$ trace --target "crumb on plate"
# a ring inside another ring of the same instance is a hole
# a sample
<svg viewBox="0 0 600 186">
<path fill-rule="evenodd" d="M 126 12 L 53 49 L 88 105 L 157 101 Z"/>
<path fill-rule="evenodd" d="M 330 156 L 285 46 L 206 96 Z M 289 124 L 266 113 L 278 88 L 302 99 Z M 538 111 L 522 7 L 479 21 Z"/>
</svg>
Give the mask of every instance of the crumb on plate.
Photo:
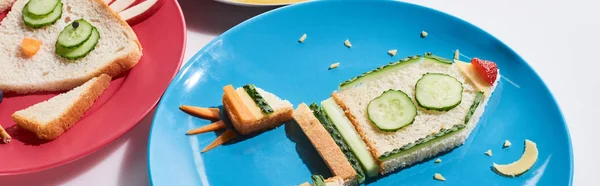
<svg viewBox="0 0 600 186">
<path fill-rule="evenodd" d="M 340 62 L 336 62 L 336 63 L 331 64 L 329 68 L 329 70 L 331 70 L 337 68 L 339 66 Z"/>
<path fill-rule="evenodd" d="M 303 43 L 307 36 L 306 34 L 303 34 L 299 40 L 297 40 L 301 43 Z"/>
<path fill-rule="evenodd" d="M 395 49 L 391 49 L 393 50 L 389 50 L 388 53 L 390 56 L 395 56 L 397 54 L 397 50 Z"/>
<path fill-rule="evenodd" d="M 344 45 L 348 47 L 349 48 L 353 47 L 352 46 L 352 45 L 348 39 L 347 38 L 344 42 Z"/>
</svg>

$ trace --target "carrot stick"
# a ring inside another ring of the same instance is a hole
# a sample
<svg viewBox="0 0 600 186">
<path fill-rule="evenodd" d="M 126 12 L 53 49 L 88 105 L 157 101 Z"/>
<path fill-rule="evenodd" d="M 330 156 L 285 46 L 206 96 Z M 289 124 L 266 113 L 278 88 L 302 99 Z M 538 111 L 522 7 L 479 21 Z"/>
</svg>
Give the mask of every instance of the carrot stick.
<svg viewBox="0 0 600 186">
<path fill-rule="evenodd" d="M 12 139 L 10 135 L 6 132 L 4 128 L 0 125 L 0 139 L 2 139 L 5 144 L 10 143 L 11 139 Z"/>
<path fill-rule="evenodd" d="M 194 129 L 188 131 L 187 134 L 187 135 L 191 135 L 204 133 L 218 130 L 226 128 L 225 127 L 224 121 L 220 120 L 219 121 Z"/>
<path fill-rule="evenodd" d="M 183 111 L 191 114 L 195 116 L 199 117 L 203 119 L 214 120 L 218 120 L 219 118 L 219 114 L 220 110 L 217 108 L 205 108 L 192 106 L 182 105 L 181 104 L 180 109 Z"/>
<path fill-rule="evenodd" d="M 216 139 L 208 146 L 202 150 L 202 154 L 203 153 L 212 149 L 236 137 L 237 135 L 232 129 L 228 129 Z"/>
</svg>

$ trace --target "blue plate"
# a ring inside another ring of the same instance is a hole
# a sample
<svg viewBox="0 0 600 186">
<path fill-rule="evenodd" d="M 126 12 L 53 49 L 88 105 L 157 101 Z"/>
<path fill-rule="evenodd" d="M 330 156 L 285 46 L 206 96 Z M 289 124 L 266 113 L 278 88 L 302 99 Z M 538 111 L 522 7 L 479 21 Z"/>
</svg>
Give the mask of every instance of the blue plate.
<svg viewBox="0 0 600 186">
<path fill-rule="evenodd" d="M 451 59 L 457 47 L 464 55 L 461 59 L 468 62 L 468 57 L 478 57 L 496 62 L 503 76 L 477 127 L 463 145 L 441 156 L 443 163 L 433 164 L 433 159 L 383 177 L 367 181 L 371 185 L 572 185 L 573 159 L 570 138 L 560 110 L 548 89 L 539 77 L 524 60 L 503 43 L 477 27 L 449 15 L 419 6 L 394 1 L 317 1 L 284 7 L 253 18 L 231 29 L 214 40 L 197 53 L 183 68 L 171 84 L 159 104 L 151 131 L 148 156 L 150 178 L 153 185 L 275 185 L 297 185 L 310 179 L 311 174 L 331 175 L 323 162 L 297 126 L 288 124 L 258 135 L 238 139 L 205 153 L 198 152 L 217 137 L 214 133 L 186 136 L 185 131 L 210 123 L 178 110 L 179 105 L 220 106 L 224 85 L 231 84 L 238 87 L 251 82 L 295 104 L 317 102 L 326 99 L 339 83 L 361 73 L 406 56 L 431 52 Z M 489 169 L 492 163 L 509 163 L 518 159 L 523 151 L 525 138 L 536 142 L 540 152 L 538 160 L 528 172 L 516 178 L 501 177 Z M 442 173 L 448 180 L 444 182 L 433 180 L 434 173 Z M 341 62 L 339 69 L 328 70 L 329 64 Z M 391 49 L 398 49 L 398 54 L 392 58 L 386 53 Z M 513 144 L 510 148 L 502 149 L 504 140 L 510 140 Z M 303 44 L 297 41 L 305 32 L 308 36 Z M 425 38 L 419 38 L 422 29 L 430 34 Z M 353 48 L 346 48 L 343 43 L 348 38 Z M 492 158 L 483 154 L 489 149 L 494 152 Z"/>
</svg>

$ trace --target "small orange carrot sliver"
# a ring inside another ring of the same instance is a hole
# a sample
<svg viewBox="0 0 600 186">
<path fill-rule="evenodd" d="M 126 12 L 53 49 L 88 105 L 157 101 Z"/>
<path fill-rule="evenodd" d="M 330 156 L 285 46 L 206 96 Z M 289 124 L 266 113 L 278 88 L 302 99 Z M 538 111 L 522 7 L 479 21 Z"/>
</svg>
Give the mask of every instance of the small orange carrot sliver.
<svg viewBox="0 0 600 186">
<path fill-rule="evenodd" d="M 225 125 L 223 121 L 221 120 L 216 122 L 194 129 L 190 130 L 186 133 L 189 135 L 199 134 L 218 130 L 226 128 L 225 127 Z"/>
<path fill-rule="evenodd" d="M 183 110 L 183 111 L 193 115 L 199 117 L 203 119 L 213 120 L 217 120 L 219 119 L 219 115 L 220 109 L 216 108 L 205 108 L 192 106 L 182 105 L 181 104 L 180 109 Z"/>
<path fill-rule="evenodd" d="M 212 149 L 229 141 L 237 136 L 237 134 L 232 129 L 228 129 L 216 139 L 209 145 L 201 151 L 203 153 Z"/>
<path fill-rule="evenodd" d="M 28 38 L 24 38 L 22 41 L 21 45 L 22 49 L 22 53 L 27 57 L 31 57 L 35 55 L 40 48 L 42 41 L 34 39 Z"/>
<path fill-rule="evenodd" d="M 232 85 L 228 85 L 224 87 L 223 86 L 224 92 L 224 96 L 226 96 L 233 108 L 226 108 L 228 109 L 232 109 L 237 116 L 241 118 L 243 120 L 251 120 L 256 119 L 255 117 L 249 109 L 243 102 L 240 97 L 235 90 Z"/>
</svg>

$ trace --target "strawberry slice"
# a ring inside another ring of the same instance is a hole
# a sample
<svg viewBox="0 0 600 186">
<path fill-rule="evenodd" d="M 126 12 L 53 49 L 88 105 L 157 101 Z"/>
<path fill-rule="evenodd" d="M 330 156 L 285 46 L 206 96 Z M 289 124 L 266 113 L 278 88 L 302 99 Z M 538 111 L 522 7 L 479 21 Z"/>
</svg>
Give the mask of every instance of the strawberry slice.
<svg viewBox="0 0 600 186">
<path fill-rule="evenodd" d="M 497 78 L 498 67 L 497 67 L 496 63 L 487 60 L 483 60 L 478 58 L 472 58 L 471 63 L 475 69 L 482 79 L 490 85 L 493 85 Z"/>
</svg>

